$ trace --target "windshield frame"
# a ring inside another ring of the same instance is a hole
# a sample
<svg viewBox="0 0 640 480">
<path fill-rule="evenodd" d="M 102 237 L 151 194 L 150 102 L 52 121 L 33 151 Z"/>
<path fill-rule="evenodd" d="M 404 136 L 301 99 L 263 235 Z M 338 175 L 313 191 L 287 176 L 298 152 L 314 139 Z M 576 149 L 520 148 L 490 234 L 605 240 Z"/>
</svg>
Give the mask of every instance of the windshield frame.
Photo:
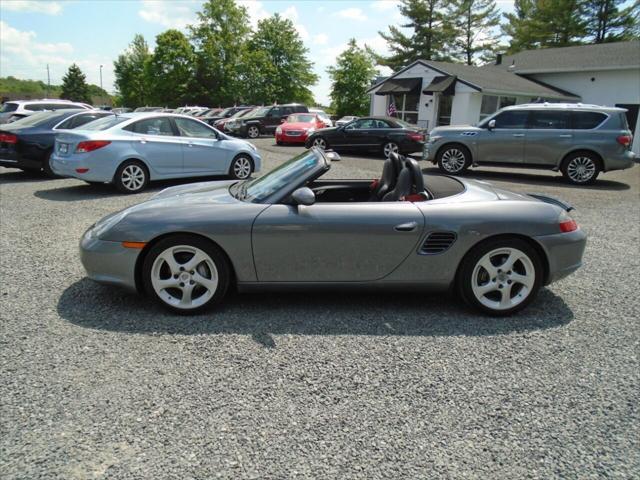
<svg viewBox="0 0 640 480">
<path fill-rule="evenodd" d="M 271 204 L 288 203 L 286 201 L 295 190 L 314 181 L 328 171 L 331 167 L 330 162 L 321 150 L 315 147 L 305 151 L 260 177 L 243 181 L 237 182 L 229 187 L 229 193 L 238 200 L 249 203 L 264 204 Z M 286 166 L 293 165 L 296 161 L 301 162 L 308 161 L 308 155 L 314 155 L 316 160 L 315 164 L 305 171 L 301 172 L 296 180 L 284 184 L 282 187 L 263 197 L 249 196 L 248 189 L 252 186 L 258 185 L 264 182 L 271 177 L 286 171 Z"/>
</svg>

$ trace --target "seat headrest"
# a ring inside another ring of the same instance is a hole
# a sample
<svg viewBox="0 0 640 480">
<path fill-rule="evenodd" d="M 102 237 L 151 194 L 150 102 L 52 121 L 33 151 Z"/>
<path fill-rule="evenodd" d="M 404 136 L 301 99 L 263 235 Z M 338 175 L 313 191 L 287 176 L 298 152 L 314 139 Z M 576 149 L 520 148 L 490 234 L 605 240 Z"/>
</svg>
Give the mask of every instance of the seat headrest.
<svg viewBox="0 0 640 480">
<path fill-rule="evenodd" d="M 395 152 L 391 152 L 388 158 L 392 161 L 392 162 L 394 166 L 397 173 L 398 174 L 399 174 L 403 167 L 403 163 L 402 161 L 403 157 L 399 154 Z"/>
<path fill-rule="evenodd" d="M 415 188 L 415 193 L 419 194 L 425 192 L 424 178 L 423 177 L 422 171 L 417 161 L 406 156 L 404 162 L 407 168 L 411 171 L 413 184 Z"/>
</svg>

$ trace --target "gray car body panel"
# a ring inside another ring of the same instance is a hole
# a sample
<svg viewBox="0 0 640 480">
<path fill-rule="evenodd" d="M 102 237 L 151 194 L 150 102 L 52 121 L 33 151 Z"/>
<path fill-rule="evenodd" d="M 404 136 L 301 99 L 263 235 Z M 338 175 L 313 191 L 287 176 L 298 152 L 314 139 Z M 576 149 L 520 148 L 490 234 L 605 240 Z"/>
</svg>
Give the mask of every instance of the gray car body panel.
<svg viewBox="0 0 640 480">
<path fill-rule="evenodd" d="M 519 110 L 533 111 L 544 109 L 558 111 L 602 113 L 608 117 L 594 129 L 572 129 L 496 128 L 492 130 L 480 126 L 461 125 L 437 127 L 431 131 L 425 147 L 425 160 L 435 163 L 439 151 L 447 145 L 457 143 L 469 148 L 474 165 L 481 165 L 486 163 L 494 165 L 546 167 L 552 169 L 559 169 L 563 160 L 568 154 L 578 151 L 594 151 L 603 161 L 604 172 L 629 168 L 634 165 L 635 154 L 627 148 L 617 143 L 616 138 L 621 135 L 631 135 L 630 131 L 623 128 L 619 116 L 623 109 L 610 107 L 586 106 L 575 104 L 535 104 L 533 105 L 518 105 L 500 110 L 483 121 L 482 126 L 504 111 Z"/>
<path fill-rule="evenodd" d="M 515 235 L 527 238 L 544 253 L 547 273 L 545 284 L 563 277 L 580 266 L 586 240 L 582 230 L 560 235 L 558 225 L 563 209 L 556 205 L 494 187 L 484 182 L 460 180 L 465 190 L 455 195 L 423 202 L 391 202 L 319 203 L 308 206 L 245 202 L 237 199 L 228 191 L 234 181 L 208 182 L 169 188 L 147 201 L 104 218 L 86 233 L 81 244 L 83 263 L 90 277 L 100 281 L 135 287 L 140 251 L 121 247 L 123 241 L 152 242 L 167 234 L 186 233 L 200 235 L 214 241 L 229 257 L 240 289 L 294 286 L 406 287 L 438 290 L 448 288 L 453 284 L 460 262 L 473 247 L 485 239 L 501 235 Z M 426 237 L 436 231 L 455 232 L 456 240 L 449 249 L 439 254 L 422 254 L 420 249 Z M 398 231 L 395 227 L 414 223 L 414 231 Z M 127 266 L 114 266 L 119 261 Z"/>
</svg>

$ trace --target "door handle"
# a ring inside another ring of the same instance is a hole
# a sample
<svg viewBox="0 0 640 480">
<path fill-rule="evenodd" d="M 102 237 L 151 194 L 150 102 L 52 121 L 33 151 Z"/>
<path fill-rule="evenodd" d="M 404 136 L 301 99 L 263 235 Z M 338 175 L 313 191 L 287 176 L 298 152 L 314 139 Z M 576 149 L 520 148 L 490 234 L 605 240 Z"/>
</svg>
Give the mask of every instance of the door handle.
<svg viewBox="0 0 640 480">
<path fill-rule="evenodd" d="M 145 144 L 147 143 L 147 140 L 143 138 L 141 140 L 140 138 L 140 143 Z"/>
<path fill-rule="evenodd" d="M 195 145 L 191 142 L 187 142 L 189 143 L 187 144 L 189 147 L 193 147 Z"/>
<path fill-rule="evenodd" d="M 562 134 L 558 136 L 561 138 L 572 138 L 572 135 L 570 134 Z"/>
<path fill-rule="evenodd" d="M 522 134 L 513 134 L 513 137 L 523 137 L 526 135 L 524 134 L 520 133 Z"/>
<path fill-rule="evenodd" d="M 402 232 L 407 232 L 414 231 L 418 225 L 418 223 L 414 221 L 413 222 L 409 222 L 397 225 L 393 228 L 397 231 Z"/>
</svg>

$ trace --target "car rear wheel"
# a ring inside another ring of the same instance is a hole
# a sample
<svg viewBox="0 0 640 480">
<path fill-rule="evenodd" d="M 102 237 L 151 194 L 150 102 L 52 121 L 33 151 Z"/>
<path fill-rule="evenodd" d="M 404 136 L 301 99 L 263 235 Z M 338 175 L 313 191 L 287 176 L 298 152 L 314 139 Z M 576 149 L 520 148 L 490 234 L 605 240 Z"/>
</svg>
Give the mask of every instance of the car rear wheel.
<svg viewBox="0 0 640 480">
<path fill-rule="evenodd" d="M 326 150 L 328 147 L 328 143 L 324 137 L 318 136 L 313 141 L 311 146 L 316 147 L 322 150 Z"/>
<path fill-rule="evenodd" d="M 241 154 L 236 156 L 232 162 L 230 167 L 229 174 L 231 178 L 242 180 L 249 178 L 253 170 L 253 163 L 251 159 L 247 154 Z"/>
<path fill-rule="evenodd" d="M 389 158 L 389 156 L 393 153 L 399 153 L 399 147 L 397 143 L 393 142 L 388 142 L 383 145 L 383 154 L 385 158 Z"/>
<path fill-rule="evenodd" d="M 214 245 L 203 238 L 189 235 L 175 235 L 162 240 L 152 247 L 146 256 L 143 265 L 142 277 L 146 293 L 163 307 L 180 314 L 194 314 L 204 311 L 221 302 L 227 292 L 230 281 L 230 268 L 225 255 Z"/>
<path fill-rule="evenodd" d="M 567 157 L 563 162 L 561 169 L 562 173 L 566 180 L 573 184 L 580 185 L 588 185 L 594 183 L 601 170 L 599 160 L 591 152 L 577 152 Z"/>
<path fill-rule="evenodd" d="M 468 168 L 471 163 L 471 156 L 467 148 L 460 145 L 450 145 L 443 148 L 438 152 L 437 159 L 438 166 L 440 170 L 448 174 L 457 174 L 462 172 Z"/>
<path fill-rule="evenodd" d="M 542 284 L 542 264 L 539 254 L 525 241 L 515 238 L 488 240 L 476 247 L 464 258 L 458 278 L 458 288 L 464 300 L 471 306 L 485 313 L 496 316 L 503 316 L 512 314 L 524 308 L 534 299 Z"/>
<path fill-rule="evenodd" d="M 45 156 L 43 160 L 42 169 L 45 175 L 49 178 L 61 178 L 53 172 L 50 163 L 52 152 L 53 151 L 50 151 L 45 154 Z"/>
<path fill-rule="evenodd" d="M 129 194 L 138 193 L 144 190 L 148 184 L 149 180 L 149 174 L 145 165 L 138 161 L 125 161 L 118 169 L 114 177 L 114 184 L 119 191 Z"/>
<path fill-rule="evenodd" d="M 254 139 L 259 137 L 260 133 L 259 127 L 255 125 L 250 125 L 247 130 L 247 134 L 249 138 Z"/>
</svg>

